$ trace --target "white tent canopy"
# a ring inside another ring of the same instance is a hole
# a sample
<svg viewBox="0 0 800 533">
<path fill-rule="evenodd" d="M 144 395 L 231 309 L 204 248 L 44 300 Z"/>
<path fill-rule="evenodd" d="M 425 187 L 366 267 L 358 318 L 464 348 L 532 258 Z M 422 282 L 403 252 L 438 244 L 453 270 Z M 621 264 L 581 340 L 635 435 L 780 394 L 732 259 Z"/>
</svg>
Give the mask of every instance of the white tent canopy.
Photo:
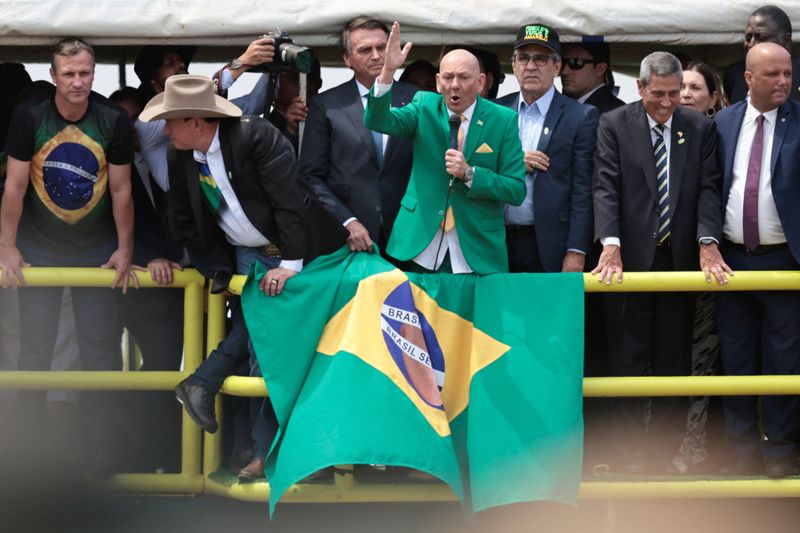
<svg viewBox="0 0 800 533">
<path fill-rule="evenodd" d="M 559 29 L 564 41 L 578 40 L 582 35 L 602 36 L 611 43 L 658 43 L 668 45 L 719 45 L 740 43 L 747 16 L 762 3 L 718 0 L 714 1 L 680 0 L 657 3 L 628 0 L 554 0 L 546 2 L 515 0 L 496 2 L 469 0 L 376 0 L 357 6 L 355 2 L 317 1 L 307 0 L 258 2 L 239 0 L 0 0 L 0 46 L 27 46 L 46 45 L 63 36 L 80 35 L 96 45 L 111 46 L 172 42 L 216 46 L 240 45 L 276 26 L 288 30 L 299 44 L 318 47 L 335 45 L 335 32 L 343 22 L 361 14 L 367 14 L 385 21 L 401 21 L 404 39 L 425 46 L 457 43 L 492 45 L 509 44 L 521 23 L 539 21 Z M 800 27 L 797 0 L 774 2 L 793 17 L 793 27 Z"/>
</svg>

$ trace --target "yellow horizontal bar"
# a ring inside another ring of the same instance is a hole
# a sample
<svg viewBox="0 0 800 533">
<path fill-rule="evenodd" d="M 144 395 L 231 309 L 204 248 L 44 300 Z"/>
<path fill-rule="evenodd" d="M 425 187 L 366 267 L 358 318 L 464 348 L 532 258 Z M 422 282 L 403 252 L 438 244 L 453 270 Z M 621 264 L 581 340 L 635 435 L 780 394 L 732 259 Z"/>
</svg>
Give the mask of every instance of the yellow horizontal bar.
<svg viewBox="0 0 800 533">
<path fill-rule="evenodd" d="M 188 376 L 189 372 L 169 371 L 142 371 L 132 372 L 110 371 L 6 371 L 0 373 L 0 390 L 137 390 L 160 391 L 172 390 L 180 381 Z"/>
<path fill-rule="evenodd" d="M 342 489 L 332 482 L 298 483 L 290 487 L 281 499 L 281 503 L 329 503 L 402 502 L 436 502 L 455 501 L 458 500 L 446 484 L 436 482 L 421 484 L 362 484 L 356 483 L 350 487 Z M 227 497 L 243 501 L 260 502 L 269 500 L 269 483 L 265 481 L 227 486 L 211 479 L 206 479 L 206 494 Z"/>
<path fill-rule="evenodd" d="M 187 494 L 202 494 L 205 479 L 200 475 L 170 474 L 159 474 L 129 473 L 115 475 L 106 483 L 105 487 L 116 491 L 136 493 Z"/>
<path fill-rule="evenodd" d="M 584 378 L 583 397 L 631 397 L 654 396 L 706 396 L 769 395 L 800 395 L 800 376 L 790 375 L 778 376 L 684 376 L 662 377 L 618 377 Z M 232 396 L 253 397 L 268 395 L 263 379 L 256 377 L 231 376 L 225 380 L 221 392 Z"/>
<path fill-rule="evenodd" d="M 219 392 L 232 396 L 247 397 L 263 397 L 269 395 L 263 378 L 259 377 L 230 376 L 224 382 Z"/>
<path fill-rule="evenodd" d="M 62 268 L 28 267 L 23 269 L 23 273 L 27 286 L 52 287 L 62 287 L 66 286 L 83 287 L 110 287 L 115 277 L 115 271 L 111 269 L 89 268 Z M 204 278 L 193 268 L 182 271 L 173 270 L 174 283 L 170 287 L 181 288 L 193 284 L 204 284 Z M 145 288 L 151 288 L 158 287 L 147 272 L 136 272 L 140 287 Z"/>
<path fill-rule="evenodd" d="M 775 480 L 761 477 L 742 479 L 686 479 L 619 481 L 582 481 L 579 490 L 579 499 L 589 500 L 662 498 L 669 499 L 696 498 L 791 498 L 800 497 L 800 479 L 792 478 Z M 342 490 L 333 483 L 300 483 L 292 486 L 281 499 L 281 503 L 368 503 L 391 502 L 442 502 L 457 501 L 454 493 L 443 483 L 374 484 L 356 483 L 350 488 Z M 269 485 L 266 481 L 228 486 L 207 478 L 206 483 L 206 493 L 250 502 L 266 502 L 269 498 Z"/>
<path fill-rule="evenodd" d="M 800 290 L 800 271 L 745 271 L 735 272 L 726 285 L 720 285 L 714 281 L 707 283 L 701 270 L 688 272 L 637 272 L 623 273 L 623 279 L 621 283 L 615 280 L 609 285 L 599 282 L 597 276 L 588 273 L 584 274 L 584 291 L 589 292 L 662 292 L 685 291 L 738 291 L 761 290 Z M 231 279 L 229 289 L 236 294 L 240 294 L 247 276 L 237 275 Z"/>
<path fill-rule="evenodd" d="M 665 396 L 731 396 L 754 395 L 800 395 L 800 375 L 768 375 L 766 376 L 716 376 L 632 377 L 610 377 L 584 378 L 583 397 L 642 397 Z"/>
<path fill-rule="evenodd" d="M 735 272 L 727 284 L 721 285 L 712 279 L 711 283 L 706 282 L 704 274 L 700 271 L 693 272 L 639 272 L 623 273 L 623 282 L 617 282 L 615 277 L 610 286 L 600 282 L 597 277 L 590 274 L 584 274 L 584 291 L 589 292 L 657 292 L 690 291 L 739 291 L 762 290 L 800 290 L 800 271 L 747 271 Z"/>
<path fill-rule="evenodd" d="M 763 476 L 744 479 L 700 479 L 688 480 L 682 479 L 651 481 L 587 481 L 580 483 L 579 498 L 596 500 L 617 499 L 649 499 L 653 498 L 672 499 L 695 498 L 793 498 L 800 497 L 800 478 L 770 479 Z"/>
</svg>

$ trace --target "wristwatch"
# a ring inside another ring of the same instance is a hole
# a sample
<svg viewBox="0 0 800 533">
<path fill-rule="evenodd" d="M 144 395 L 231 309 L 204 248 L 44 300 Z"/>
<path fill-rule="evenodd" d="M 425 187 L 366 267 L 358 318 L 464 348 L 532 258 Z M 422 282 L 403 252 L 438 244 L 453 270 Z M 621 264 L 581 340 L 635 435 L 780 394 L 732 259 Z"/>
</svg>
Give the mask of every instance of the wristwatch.
<svg viewBox="0 0 800 533">
<path fill-rule="evenodd" d="M 243 62 L 238 58 L 235 58 L 228 63 L 228 68 L 231 70 L 238 70 L 244 67 L 245 66 Z"/>
<path fill-rule="evenodd" d="M 465 184 L 469 184 L 473 180 L 474 176 L 474 167 L 468 167 L 465 171 L 464 175 L 463 180 Z"/>
</svg>

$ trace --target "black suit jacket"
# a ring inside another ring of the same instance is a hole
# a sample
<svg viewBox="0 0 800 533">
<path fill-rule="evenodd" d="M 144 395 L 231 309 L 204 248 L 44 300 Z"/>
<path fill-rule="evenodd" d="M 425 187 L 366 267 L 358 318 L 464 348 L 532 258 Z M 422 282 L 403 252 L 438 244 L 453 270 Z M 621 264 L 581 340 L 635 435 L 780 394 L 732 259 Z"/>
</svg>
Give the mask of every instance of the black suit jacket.
<svg viewBox="0 0 800 533">
<path fill-rule="evenodd" d="M 370 131 L 363 124 L 364 106 L 354 79 L 350 81 L 317 95 L 311 103 L 304 133 L 300 159 L 300 173 L 309 183 L 327 209 L 342 223 L 352 217 L 357 218 L 367 229 L 372 239 L 378 241 L 381 227 L 387 239 L 390 234 L 408 183 L 413 158 L 412 143 L 409 139 L 390 137 L 384 151 L 383 166 L 378 165 L 378 158 Z M 392 91 L 392 107 L 400 107 L 411 101 L 417 88 L 395 81 Z"/>
<path fill-rule="evenodd" d="M 623 266 L 627 271 L 649 271 L 655 258 L 658 217 L 655 160 L 649 125 L 643 104 L 639 101 L 612 111 L 600 117 L 593 181 L 596 238 L 620 237 Z M 669 166 L 669 197 L 671 213 L 671 241 L 675 270 L 693 270 L 698 268 L 698 238 L 708 236 L 720 239 L 719 229 L 721 222 L 720 197 L 721 176 L 718 167 L 716 149 L 716 129 L 713 121 L 695 111 L 679 107 L 673 113 Z"/>
<path fill-rule="evenodd" d="M 182 249 L 173 240 L 169 230 L 167 201 L 164 193 L 152 180 L 149 176 L 141 177 L 136 166 L 131 164 L 131 180 L 132 198 L 134 209 L 134 249 L 133 260 L 135 264 L 145 266 L 151 261 L 157 258 L 164 258 L 177 262 L 182 259 Z M 149 179 L 153 200 L 149 196 L 142 179 Z"/>
<path fill-rule="evenodd" d="M 346 232 L 325 210 L 313 194 L 298 177 L 296 159 L 289 143 L 281 133 L 264 118 L 246 116 L 239 119 L 222 119 L 219 124 L 221 149 L 232 187 L 249 221 L 270 241 L 280 247 L 282 259 L 311 261 L 319 255 L 330 253 L 344 244 Z M 201 253 L 210 270 L 235 271 L 233 250 L 216 220 L 202 199 L 198 176 L 200 171 L 191 150 L 177 150 L 171 145 L 168 156 L 170 183 L 169 200 L 172 213 L 173 234 L 176 240 L 188 247 L 192 253 Z"/>
<path fill-rule="evenodd" d="M 603 114 L 625 105 L 625 102 L 618 98 L 613 92 L 613 87 L 606 85 L 604 85 L 591 94 L 589 98 L 584 103 L 595 106 L 598 110 L 600 114 Z"/>
<path fill-rule="evenodd" d="M 726 95 L 731 104 L 744 100 L 748 91 L 748 87 L 744 78 L 745 66 L 745 61 L 740 61 L 730 65 L 726 70 L 724 74 L 723 86 Z M 790 98 L 796 100 L 800 101 L 800 59 L 792 55 L 792 85 L 790 91 Z"/>
<path fill-rule="evenodd" d="M 547 272 L 560 272 L 565 253 L 569 249 L 577 250 L 588 253 L 592 240 L 592 169 L 598 119 L 598 109 L 580 103 L 555 91 L 553 99 L 544 122 L 544 127 L 536 149 L 548 155 L 550 162 L 547 171 L 535 173 L 533 197 L 536 235 L 542 264 Z M 518 110 L 520 93 L 516 92 L 498 99 L 496 103 Z"/>
</svg>

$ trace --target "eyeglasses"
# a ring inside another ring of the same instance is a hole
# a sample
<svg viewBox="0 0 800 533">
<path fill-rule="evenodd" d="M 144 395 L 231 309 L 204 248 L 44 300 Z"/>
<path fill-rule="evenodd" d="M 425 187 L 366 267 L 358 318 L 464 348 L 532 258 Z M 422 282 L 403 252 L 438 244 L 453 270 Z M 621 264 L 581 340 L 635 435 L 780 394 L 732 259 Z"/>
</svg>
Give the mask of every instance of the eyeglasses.
<svg viewBox="0 0 800 533">
<path fill-rule="evenodd" d="M 523 66 L 527 66 L 532 60 L 537 67 L 543 67 L 552 59 L 552 55 L 535 54 L 531 55 L 522 53 L 512 55 L 512 58 L 514 60 Z"/>
<path fill-rule="evenodd" d="M 563 61 L 564 65 L 568 67 L 572 70 L 581 70 L 585 65 L 590 64 L 596 64 L 600 61 L 581 58 L 564 58 Z"/>
</svg>

